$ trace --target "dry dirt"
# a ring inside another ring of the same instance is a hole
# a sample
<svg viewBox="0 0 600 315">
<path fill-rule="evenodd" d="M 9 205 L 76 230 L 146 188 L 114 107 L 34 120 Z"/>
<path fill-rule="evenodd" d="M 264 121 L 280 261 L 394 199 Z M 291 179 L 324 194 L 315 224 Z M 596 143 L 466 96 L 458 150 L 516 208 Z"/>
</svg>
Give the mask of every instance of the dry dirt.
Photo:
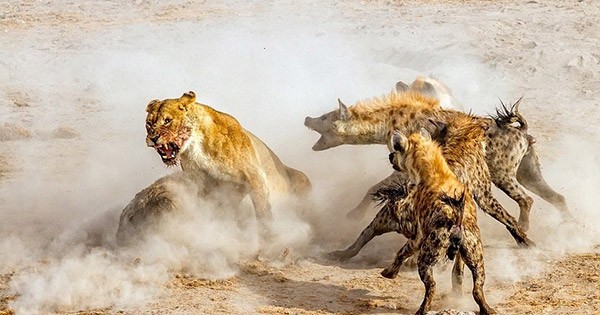
<svg viewBox="0 0 600 315">
<path fill-rule="evenodd" d="M 600 250 L 595 225 L 599 217 L 586 207 L 596 196 L 575 194 L 578 177 L 563 181 L 572 168 L 562 168 L 561 159 L 579 157 L 597 173 L 600 112 L 600 2 L 591 0 L 547 1 L 422 1 L 321 1 L 275 2 L 149 1 L 0 1 L 0 181 L 2 212 L 0 255 L 0 314 L 14 314 L 13 307 L 28 305 L 19 313 L 102 314 L 414 314 L 424 292 L 415 270 L 406 269 L 394 280 L 383 279 L 378 273 L 390 262 L 402 239 L 394 236 L 382 237 L 349 262 L 339 263 L 320 258 L 322 252 L 348 245 L 374 213 L 357 223 L 325 213 L 319 221 L 312 216 L 307 221 L 313 225 L 312 250 L 297 250 L 291 258 L 264 260 L 242 257 L 235 264 L 235 275 L 218 280 L 171 268 L 150 299 L 140 303 L 91 306 L 49 307 L 43 302 L 33 308 L 26 300 L 15 304 L 26 287 L 13 280 L 20 275 L 41 273 L 69 248 L 46 249 L 64 236 L 58 230 L 67 229 L 72 220 L 88 220 L 94 210 L 72 213 L 84 204 L 91 209 L 121 209 L 134 194 L 166 172 L 143 146 L 143 108 L 151 98 L 188 89 L 179 87 L 192 81 L 177 81 L 190 67 L 175 66 L 165 73 L 122 71 L 118 67 L 143 68 L 144 63 L 155 64 L 177 59 L 178 43 L 199 37 L 198 58 L 214 38 L 231 36 L 245 46 L 243 36 L 264 36 L 288 26 L 286 18 L 294 21 L 282 37 L 308 32 L 315 38 L 343 37 L 339 47 L 351 49 L 376 38 L 397 43 L 388 47 L 368 47 L 373 69 L 385 74 L 389 65 L 408 64 L 427 72 L 429 56 L 449 78 L 445 83 L 460 93 L 461 71 L 444 69 L 444 56 L 460 54 L 463 60 L 475 60 L 495 75 L 477 78 L 488 83 L 482 87 L 494 89 L 492 82 L 508 82 L 497 89 L 464 94 L 467 105 L 483 93 L 491 98 L 527 96 L 522 111 L 527 117 L 544 164 L 550 165 L 551 181 L 559 191 L 568 191 L 569 201 L 588 200 L 572 208 L 581 223 L 574 228 L 558 228 L 559 223 L 542 217 L 554 210 L 537 198 L 532 218 L 532 238 L 540 243 L 539 250 L 520 250 L 489 218 L 482 225 L 496 230 L 484 233 L 488 274 L 485 288 L 489 303 L 501 314 L 600 314 Z M 233 86 L 221 87 L 223 96 L 233 89 L 244 100 L 244 81 L 254 89 L 290 88 L 284 76 L 270 79 L 267 72 L 258 85 L 252 77 L 235 80 L 236 71 L 221 65 L 223 72 L 213 69 L 206 77 L 231 81 Z M 361 182 L 350 190 L 351 198 L 335 195 L 334 200 L 347 199 L 336 211 L 341 216 L 380 175 L 368 175 L 370 167 L 349 165 L 339 187 L 344 187 L 346 181 Z M 465 284 L 464 298 L 450 297 L 447 265 L 436 276 L 440 283 L 432 309 L 476 309 Z M 301 127 L 302 116 L 332 109 L 336 93 L 347 93 L 351 97 L 367 97 L 372 95 L 338 91 L 320 92 L 307 82 L 306 88 L 293 97 L 315 94 L 320 106 L 293 110 L 301 116 L 290 119 Z M 292 156 L 294 144 L 272 135 L 273 148 L 295 166 L 335 159 L 335 154 Z M 265 116 L 267 105 L 238 114 L 247 125 Z M 259 136 L 274 128 L 283 135 L 281 124 L 262 121 L 253 125 Z M 564 150 L 565 134 L 593 144 Z M 303 52 L 290 53 L 289 68 L 302 68 Z M 170 47 L 159 50 L 166 58 L 153 59 L 145 54 L 166 41 Z M 94 65 L 99 56 L 126 60 L 125 64 Z M 317 72 L 293 70 L 309 78 L 339 70 L 332 66 Z M 324 178 L 322 169 L 315 167 L 307 171 L 315 183 Z M 308 59 L 315 64 L 328 64 L 336 55 Z M 314 134 L 296 144 L 308 151 Z M 240 27 L 249 32 L 236 38 L 231 28 Z M 412 46 L 418 47 L 410 60 L 404 60 Z M 100 182 L 102 186 L 81 187 L 80 183 Z M 91 241 L 82 252 L 89 252 L 98 245 Z M 210 93 L 211 83 L 206 79 L 202 91 Z M 353 60 L 344 51 L 340 51 L 340 60 Z M 349 156 L 361 148 L 340 150 Z M 385 155 L 378 151 L 379 163 L 385 163 Z M 338 233 L 334 230 L 343 224 L 348 226 Z M 284 53 L 295 45 L 282 45 Z M 103 76 L 104 80 L 97 80 L 89 74 Z M 115 215 L 106 220 L 114 226 Z M 273 98 L 275 104 L 287 100 Z M 152 81 L 155 87 L 142 87 Z"/>
</svg>

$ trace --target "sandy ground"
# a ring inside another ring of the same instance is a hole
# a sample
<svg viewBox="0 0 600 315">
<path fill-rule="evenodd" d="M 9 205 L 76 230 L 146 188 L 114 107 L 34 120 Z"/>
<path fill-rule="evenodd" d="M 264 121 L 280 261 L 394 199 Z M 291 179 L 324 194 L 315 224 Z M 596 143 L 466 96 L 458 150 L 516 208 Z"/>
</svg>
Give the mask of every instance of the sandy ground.
<svg viewBox="0 0 600 315">
<path fill-rule="evenodd" d="M 536 250 L 520 250 L 490 218 L 481 217 L 487 264 L 486 294 L 490 303 L 500 314 L 600 314 L 600 251 L 595 210 L 598 186 L 600 67 L 600 3 L 596 1 L 329 1 L 272 2 L 146 1 L 0 1 L 0 209 L 2 213 L 0 255 L 0 314 L 22 313 L 95 314 L 413 314 L 419 306 L 423 290 L 416 271 L 407 269 L 392 281 L 378 275 L 389 264 L 402 239 L 394 234 L 378 238 L 349 262 L 339 263 L 322 259 L 321 252 L 346 247 L 375 214 L 373 209 L 362 222 L 349 221 L 343 215 L 370 185 L 389 173 L 382 149 L 351 147 L 321 154 L 309 151 L 314 135 L 301 126 L 303 116 L 320 114 L 333 108 L 337 96 L 350 101 L 387 92 L 399 78 L 409 80 L 419 73 L 437 75 L 450 86 L 459 100 L 479 113 L 491 112 L 499 97 L 509 101 L 525 95 L 524 113 L 535 137 L 549 183 L 567 196 L 579 223 L 566 227 L 556 220 L 552 207 L 535 198 L 530 235 L 539 244 Z M 153 98 L 174 97 L 191 88 L 200 89 L 214 104 L 248 102 L 244 109 L 231 105 L 226 109 L 270 144 L 284 161 L 307 172 L 322 193 L 316 193 L 314 202 L 337 210 L 317 209 L 302 219 L 313 230 L 310 238 L 300 245 L 290 245 L 293 255 L 257 260 L 250 255 L 235 255 L 228 276 L 199 272 L 180 260 L 166 265 L 166 276 L 153 278 L 151 271 L 131 280 L 132 284 L 147 283 L 148 294 L 141 298 L 121 287 L 105 285 L 106 277 L 130 279 L 111 270 L 135 273 L 137 261 L 113 260 L 111 242 L 120 209 L 141 189 L 167 172 L 143 144 L 144 105 Z M 440 285 L 432 309 L 476 309 L 465 284 L 464 298 L 450 297 L 448 266 L 443 266 L 436 276 Z M 66 233 L 82 222 L 98 222 L 101 239 Z M 72 261 L 108 272 L 98 274 L 65 270 Z M 121 270 L 94 263 L 103 259 L 118 261 Z M 238 55 L 255 55 L 263 49 L 274 54 L 238 60 Z M 78 278 L 90 277 L 92 285 L 79 287 Z M 501 201 L 515 213 L 516 206 L 504 197 Z M 89 266 L 84 263 L 99 251 L 99 257 Z M 370 166 L 374 153 L 380 166 Z M 290 113 L 282 122 L 277 113 Z"/>
</svg>

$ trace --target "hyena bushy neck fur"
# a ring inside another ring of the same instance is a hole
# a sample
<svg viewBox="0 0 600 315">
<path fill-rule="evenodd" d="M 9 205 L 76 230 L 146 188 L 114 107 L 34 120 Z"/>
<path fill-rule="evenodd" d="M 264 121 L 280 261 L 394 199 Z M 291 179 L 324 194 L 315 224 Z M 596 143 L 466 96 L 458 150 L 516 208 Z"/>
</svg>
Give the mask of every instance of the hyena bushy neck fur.
<svg viewBox="0 0 600 315">
<path fill-rule="evenodd" d="M 406 91 L 402 92 L 394 91 L 388 95 L 359 102 L 352 107 L 348 107 L 339 100 L 339 109 L 330 112 L 318 117 L 306 117 L 304 125 L 322 135 L 312 148 L 316 151 L 320 151 L 346 144 L 385 144 L 389 125 L 393 117 L 402 117 L 407 124 L 440 108 L 438 100 L 415 91 Z"/>
<path fill-rule="evenodd" d="M 399 93 L 394 91 L 383 97 L 358 102 L 353 106 L 348 108 L 349 114 L 348 119 L 337 121 L 334 125 L 337 132 L 349 137 L 357 137 L 361 139 L 363 144 L 385 144 L 388 139 L 388 135 L 389 127 L 393 120 L 398 124 L 402 124 L 406 126 L 413 126 L 424 117 L 430 115 L 436 110 L 440 109 L 438 100 L 419 93 L 413 92 Z"/>
</svg>

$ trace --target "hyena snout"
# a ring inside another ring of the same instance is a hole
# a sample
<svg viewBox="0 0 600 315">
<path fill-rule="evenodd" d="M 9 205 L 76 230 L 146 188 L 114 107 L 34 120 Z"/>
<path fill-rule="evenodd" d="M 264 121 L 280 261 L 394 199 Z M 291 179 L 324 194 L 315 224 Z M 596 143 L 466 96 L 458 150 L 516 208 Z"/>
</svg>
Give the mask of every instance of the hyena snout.
<svg viewBox="0 0 600 315">
<path fill-rule="evenodd" d="M 315 123 L 314 123 L 316 119 L 311 117 L 307 116 L 304 121 L 304 125 L 309 128 L 312 129 L 314 129 L 315 125 Z"/>
</svg>

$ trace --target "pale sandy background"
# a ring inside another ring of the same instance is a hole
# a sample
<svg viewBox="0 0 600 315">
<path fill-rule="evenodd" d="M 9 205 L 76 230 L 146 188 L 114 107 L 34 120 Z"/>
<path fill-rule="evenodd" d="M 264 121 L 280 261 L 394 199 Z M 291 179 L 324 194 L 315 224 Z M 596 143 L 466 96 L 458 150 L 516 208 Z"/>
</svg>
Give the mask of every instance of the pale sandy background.
<svg viewBox="0 0 600 315">
<path fill-rule="evenodd" d="M 480 114 L 492 113 L 500 98 L 508 103 L 524 96 L 522 110 L 537 141 L 546 180 L 565 196 L 579 223 L 561 223 L 554 208 L 535 198 L 530 236 L 539 246 L 533 250 L 519 250 L 501 226 L 480 212 L 487 267 L 486 295 L 491 305 L 502 314 L 596 314 L 600 313 L 599 190 L 600 6 L 598 1 L 232 1 L 54 1 L 0 1 L 0 313 L 36 314 L 414 314 L 424 292 L 415 270 L 405 270 L 394 281 L 381 278 L 378 273 L 391 261 L 403 238 L 392 234 L 378 238 L 348 263 L 334 263 L 321 258 L 321 253 L 349 245 L 375 213 L 374 209 L 360 222 L 349 221 L 343 215 L 359 201 L 368 187 L 390 173 L 385 148 L 379 146 L 341 147 L 318 153 L 309 150 L 318 136 L 302 126 L 303 119 L 335 108 L 339 96 L 347 103 L 389 92 L 397 80 L 412 81 L 417 74 L 433 75 L 448 85 L 462 105 Z M 240 228 L 207 205 L 197 205 L 197 212 L 165 224 L 163 233 L 136 249 L 120 250 L 113 248 L 119 212 L 137 192 L 168 172 L 144 142 L 144 109 L 149 99 L 177 97 L 187 90 L 195 90 L 199 100 L 231 114 L 271 146 L 287 164 L 307 172 L 316 188 L 308 204 L 279 204 L 275 210 L 278 222 L 273 243 L 262 244 L 253 227 Z M 463 299 L 449 298 L 449 271 L 437 272 L 438 290 L 432 309 L 476 310 L 467 280 Z M 516 216 L 516 204 L 499 193 L 500 201 Z M 259 262 L 254 259 L 257 249 L 266 254 Z"/>
</svg>

